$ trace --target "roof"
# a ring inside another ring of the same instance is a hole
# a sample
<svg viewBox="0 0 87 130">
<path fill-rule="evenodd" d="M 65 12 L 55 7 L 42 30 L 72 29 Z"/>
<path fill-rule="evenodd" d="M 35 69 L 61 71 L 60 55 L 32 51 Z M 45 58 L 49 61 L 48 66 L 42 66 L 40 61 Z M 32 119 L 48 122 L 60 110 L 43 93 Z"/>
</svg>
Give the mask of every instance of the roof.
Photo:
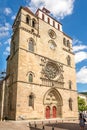
<svg viewBox="0 0 87 130">
<path fill-rule="evenodd" d="M 50 13 L 49 9 L 48 11 L 44 6 L 42 9 L 43 13 L 45 10 L 45 13 Z"/>
<path fill-rule="evenodd" d="M 31 14 L 35 16 L 35 14 L 27 7 L 22 7 L 22 9 Z"/>
<path fill-rule="evenodd" d="M 58 23 L 62 25 L 62 23 L 61 23 L 50 15 L 49 14 L 49 13 L 44 12 L 42 8 L 42 10 L 39 8 L 38 8 L 35 14 L 37 15 L 37 12 L 40 11 L 44 13 L 48 16 L 50 17 Z M 44 9 L 45 9 L 45 8 L 44 7 Z M 48 11 L 49 11 L 49 10 L 48 9 Z"/>
<path fill-rule="evenodd" d="M 12 26 L 13 27 L 19 13 L 20 13 L 21 9 L 22 9 L 36 17 L 36 15 L 27 7 L 22 7 L 22 5 L 19 9 L 18 13 L 17 13 L 16 17 Z"/>
</svg>

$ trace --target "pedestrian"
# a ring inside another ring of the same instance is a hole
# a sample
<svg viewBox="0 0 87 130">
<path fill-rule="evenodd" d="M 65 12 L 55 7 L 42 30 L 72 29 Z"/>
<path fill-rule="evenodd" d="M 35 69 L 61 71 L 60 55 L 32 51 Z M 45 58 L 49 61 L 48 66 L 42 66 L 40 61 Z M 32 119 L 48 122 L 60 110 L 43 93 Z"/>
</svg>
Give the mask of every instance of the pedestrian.
<svg viewBox="0 0 87 130">
<path fill-rule="evenodd" d="M 84 130 L 84 128 L 86 120 L 80 112 L 79 120 L 80 130 Z"/>
</svg>

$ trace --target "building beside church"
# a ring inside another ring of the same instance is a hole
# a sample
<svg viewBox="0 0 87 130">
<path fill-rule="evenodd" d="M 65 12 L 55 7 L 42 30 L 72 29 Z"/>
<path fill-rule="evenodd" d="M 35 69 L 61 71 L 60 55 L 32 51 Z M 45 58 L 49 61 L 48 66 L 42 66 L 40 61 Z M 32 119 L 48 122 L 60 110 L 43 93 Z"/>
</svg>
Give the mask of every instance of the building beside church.
<svg viewBox="0 0 87 130">
<path fill-rule="evenodd" d="M 5 97 L 5 103 L 4 116 L 6 116 L 10 119 L 16 120 L 27 119 L 39 119 L 60 118 L 78 118 L 77 92 L 76 83 L 76 77 L 75 66 L 74 55 L 72 47 L 72 38 L 63 32 L 62 28 L 62 24 L 55 19 L 50 15 L 50 11 L 45 8 L 37 10 L 34 14 L 29 8 L 25 7 L 20 7 L 12 28 L 13 28 L 13 32 L 11 40 L 10 56 L 8 56 L 7 61 L 7 71 L 8 81 L 9 81 L 6 88 Z"/>
</svg>

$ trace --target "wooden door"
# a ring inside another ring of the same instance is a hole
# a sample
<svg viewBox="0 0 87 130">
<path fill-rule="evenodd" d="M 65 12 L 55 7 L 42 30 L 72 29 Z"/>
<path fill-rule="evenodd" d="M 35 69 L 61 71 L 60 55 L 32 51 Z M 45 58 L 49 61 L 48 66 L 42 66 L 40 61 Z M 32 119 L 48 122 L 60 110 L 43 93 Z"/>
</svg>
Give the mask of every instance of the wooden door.
<svg viewBox="0 0 87 130">
<path fill-rule="evenodd" d="M 57 111 L 55 106 L 53 106 L 52 110 L 52 114 L 53 118 L 56 118 L 56 112 L 57 114 L 56 110 Z"/>
<path fill-rule="evenodd" d="M 50 107 L 48 105 L 46 108 L 46 117 L 47 119 L 50 118 Z"/>
</svg>

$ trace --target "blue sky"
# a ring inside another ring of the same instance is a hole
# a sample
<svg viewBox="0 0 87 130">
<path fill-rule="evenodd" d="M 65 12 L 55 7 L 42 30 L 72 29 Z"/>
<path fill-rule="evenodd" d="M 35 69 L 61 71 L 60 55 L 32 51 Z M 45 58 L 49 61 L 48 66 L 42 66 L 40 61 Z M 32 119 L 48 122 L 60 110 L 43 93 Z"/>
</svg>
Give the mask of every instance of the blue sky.
<svg viewBox="0 0 87 130">
<path fill-rule="evenodd" d="M 87 8 L 87 0 L 52 0 L 54 1 L 48 0 L 10 0 L 12 1 L 7 0 L 4 0 L 0 1 L 0 72 L 5 71 L 6 71 L 6 59 L 9 54 L 10 50 L 10 43 L 12 32 L 12 25 L 19 8 L 21 7 L 19 6 L 28 6 L 31 10 L 35 12 L 38 8 L 46 7 L 47 9 L 51 11 L 52 16 L 62 23 L 63 25 L 63 31 L 71 37 L 73 38 L 73 48 L 75 55 L 76 70 L 77 84 L 77 89 L 80 93 L 81 91 L 83 92 L 87 91 L 87 14 L 86 16 Z"/>
</svg>

